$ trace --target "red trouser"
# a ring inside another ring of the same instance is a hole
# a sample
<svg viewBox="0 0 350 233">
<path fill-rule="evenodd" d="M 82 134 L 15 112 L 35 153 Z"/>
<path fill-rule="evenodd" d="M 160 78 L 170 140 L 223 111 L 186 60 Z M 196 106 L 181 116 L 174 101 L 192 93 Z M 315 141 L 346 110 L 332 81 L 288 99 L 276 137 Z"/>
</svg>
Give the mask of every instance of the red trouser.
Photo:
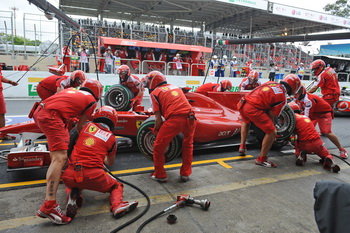
<svg viewBox="0 0 350 233">
<path fill-rule="evenodd" d="M 191 175 L 192 171 L 193 147 L 194 129 L 195 131 L 196 121 L 188 119 L 188 116 L 178 116 L 170 116 L 162 125 L 156 137 L 154 144 L 154 148 L 153 157 L 155 170 L 154 175 L 158 178 L 166 178 L 167 176 L 166 172 L 164 168 L 165 158 L 164 154 L 167 146 L 174 137 L 180 133 L 183 133 L 184 137 L 182 144 L 182 165 L 180 171 L 180 176 L 187 176 Z"/>
<path fill-rule="evenodd" d="M 307 141 L 298 141 L 296 144 L 295 153 L 298 157 L 301 151 L 305 151 L 307 154 L 311 154 L 312 153 L 317 154 L 320 158 L 324 158 L 330 154 L 326 147 L 325 148 L 324 143 L 321 138 L 318 138 L 318 139 Z"/>
<path fill-rule="evenodd" d="M 137 69 L 139 66 L 139 61 L 133 60 L 132 59 L 131 64 L 133 68 L 133 69 Z"/>
<path fill-rule="evenodd" d="M 62 175 L 62 179 L 64 183 L 67 187 L 71 189 L 75 187 L 81 190 L 85 189 L 95 191 L 106 193 L 106 192 L 110 192 L 110 206 L 111 212 L 122 203 L 123 191 L 123 185 L 116 180 L 105 172 L 102 168 L 91 168 L 83 167 L 83 181 L 79 183 L 75 181 L 75 177 L 77 173 L 72 165 L 69 165 Z"/>
<path fill-rule="evenodd" d="M 63 62 L 65 65 L 65 72 L 70 72 L 70 70 L 71 66 L 70 68 L 71 58 L 69 57 L 65 57 L 63 61 Z"/>
<path fill-rule="evenodd" d="M 55 94 L 57 92 L 54 92 L 44 87 L 39 83 L 36 87 L 36 90 L 39 96 L 42 100 L 44 100 L 51 96 Z"/>
<path fill-rule="evenodd" d="M 0 90 L 0 114 L 5 114 L 6 112 L 6 105 L 3 94 L 2 90 Z"/>
<path fill-rule="evenodd" d="M 133 111 L 135 111 L 136 107 L 141 105 L 142 103 L 143 97 L 143 93 L 134 103 L 132 106 Z"/>
<path fill-rule="evenodd" d="M 338 101 L 339 101 L 339 95 L 335 94 L 334 95 L 332 94 L 327 94 L 329 95 L 324 95 L 322 98 L 328 103 L 329 103 L 332 108 L 333 108 L 334 104 Z"/>
<path fill-rule="evenodd" d="M 333 116 L 331 112 L 326 113 L 320 114 L 313 116 L 312 121 L 315 127 L 317 123 L 318 123 L 320 130 L 321 133 L 323 134 L 327 134 L 332 133 L 332 122 Z"/>
<path fill-rule="evenodd" d="M 104 68 L 105 66 L 105 59 L 99 59 L 99 71 L 101 72 L 105 72 Z"/>
</svg>

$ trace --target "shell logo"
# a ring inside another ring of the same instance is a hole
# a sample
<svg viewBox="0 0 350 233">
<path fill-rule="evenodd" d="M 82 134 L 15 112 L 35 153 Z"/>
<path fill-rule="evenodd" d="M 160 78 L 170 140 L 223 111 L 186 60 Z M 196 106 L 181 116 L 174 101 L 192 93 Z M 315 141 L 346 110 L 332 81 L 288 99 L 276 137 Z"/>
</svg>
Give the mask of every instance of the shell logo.
<svg viewBox="0 0 350 233">
<path fill-rule="evenodd" d="M 90 138 L 85 139 L 84 141 L 84 145 L 88 146 L 89 147 L 93 146 L 95 144 L 95 140 L 94 139 L 89 137 Z"/>
<path fill-rule="evenodd" d="M 263 86 L 262 91 L 265 91 L 263 92 L 269 91 L 270 88 L 268 87 L 264 87 Z"/>
<path fill-rule="evenodd" d="M 174 96 L 178 96 L 180 94 L 176 91 L 172 91 L 171 94 Z"/>
</svg>

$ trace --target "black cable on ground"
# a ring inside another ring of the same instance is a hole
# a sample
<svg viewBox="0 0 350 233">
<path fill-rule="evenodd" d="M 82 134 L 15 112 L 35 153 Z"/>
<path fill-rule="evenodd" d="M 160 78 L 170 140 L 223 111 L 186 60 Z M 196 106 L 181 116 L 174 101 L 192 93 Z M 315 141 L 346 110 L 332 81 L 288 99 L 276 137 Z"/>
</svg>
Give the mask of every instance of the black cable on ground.
<svg viewBox="0 0 350 233">
<path fill-rule="evenodd" d="M 114 233 L 119 231 L 129 225 L 136 221 L 149 211 L 150 205 L 150 201 L 149 197 L 143 190 L 136 186 L 130 183 L 119 178 L 112 174 L 112 173 L 109 169 L 105 167 L 106 171 L 113 177 L 120 182 L 130 186 L 138 191 L 146 198 L 147 202 L 146 208 L 138 215 L 132 219 L 120 226 L 111 231 L 111 233 Z"/>
<path fill-rule="evenodd" d="M 165 213 L 165 210 L 163 210 L 161 211 L 145 221 L 142 225 L 141 224 L 139 228 L 138 228 L 136 233 L 142 232 L 141 231 L 143 228 L 145 226 L 152 221 L 161 215 Z"/>
<path fill-rule="evenodd" d="M 346 160 L 339 156 L 331 153 L 331 155 L 338 158 L 348 165 L 350 166 L 350 163 L 346 161 Z"/>
</svg>

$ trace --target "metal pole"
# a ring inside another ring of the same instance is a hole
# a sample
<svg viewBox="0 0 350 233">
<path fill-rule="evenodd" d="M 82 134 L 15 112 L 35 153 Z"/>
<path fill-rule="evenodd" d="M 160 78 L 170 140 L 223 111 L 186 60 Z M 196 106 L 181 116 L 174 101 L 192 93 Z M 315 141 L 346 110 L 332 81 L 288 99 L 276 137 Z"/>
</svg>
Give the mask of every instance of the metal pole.
<svg viewBox="0 0 350 233">
<path fill-rule="evenodd" d="M 6 54 L 8 51 L 8 39 L 7 26 L 6 21 L 4 21 L 5 31 L 6 37 L 7 35 L 6 40 Z"/>
<path fill-rule="evenodd" d="M 36 24 L 34 24 L 34 28 L 35 40 L 34 41 L 35 51 L 37 54 L 37 49 L 36 42 L 37 38 L 35 37 L 37 36 L 36 29 Z"/>
<path fill-rule="evenodd" d="M 14 60 L 14 53 L 15 55 L 14 46 L 14 37 L 13 32 L 14 34 L 13 29 L 13 13 L 11 13 L 11 27 L 12 41 L 12 57 Z"/>
<path fill-rule="evenodd" d="M 26 13 L 24 13 L 23 20 L 23 28 L 24 42 L 24 56 L 26 59 L 27 54 L 26 56 L 26 34 L 25 19 Z"/>
</svg>

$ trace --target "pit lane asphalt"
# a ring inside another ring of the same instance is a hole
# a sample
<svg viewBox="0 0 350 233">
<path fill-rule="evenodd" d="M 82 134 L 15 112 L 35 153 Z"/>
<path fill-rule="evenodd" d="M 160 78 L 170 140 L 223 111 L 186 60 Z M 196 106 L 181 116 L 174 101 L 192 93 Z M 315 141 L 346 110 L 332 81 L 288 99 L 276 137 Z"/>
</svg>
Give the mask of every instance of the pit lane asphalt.
<svg viewBox="0 0 350 233">
<path fill-rule="evenodd" d="M 237 156 L 237 148 L 233 147 L 219 150 L 196 152 L 193 173 L 189 182 L 183 183 L 179 181 L 179 158 L 167 168 L 169 179 L 168 183 L 163 184 L 150 180 L 148 176 L 154 165 L 137 152 L 125 153 L 118 154 L 116 164 L 111 170 L 121 178 L 136 185 L 144 190 L 150 196 L 152 204 L 149 212 L 138 221 L 120 232 L 135 232 L 144 221 L 160 211 L 172 205 L 179 194 L 189 194 L 197 199 L 207 199 L 211 201 L 211 206 L 207 212 L 197 206 L 174 209 L 171 213 L 176 215 L 178 219 L 176 224 L 172 225 L 167 224 L 166 218 L 169 212 L 158 218 L 146 226 L 141 232 L 314 232 L 318 232 L 313 213 L 313 189 L 316 182 L 323 180 L 330 180 L 348 183 L 350 175 L 350 167 L 338 159 L 335 160 L 341 167 L 341 173 L 335 174 L 323 170 L 318 161 L 318 157 L 313 155 L 308 156 L 308 161 L 304 167 L 295 167 L 295 160 L 290 147 L 284 147 L 282 151 L 274 151 L 270 153 L 271 160 L 277 163 L 278 167 L 274 169 L 263 168 L 255 165 L 252 159 L 257 156 L 259 148 L 251 146 L 247 158 Z M 124 187 L 124 200 L 137 200 L 141 203 L 135 211 L 118 220 L 114 219 L 108 209 L 108 195 L 84 190 L 84 204 L 73 223 L 63 226 L 57 226 L 46 220 L 35 217 L 35 212 L 42 202 L 45 189 L 44 184 L 45 170 L 10 173 L 5 173 L 5 163 L 0 163 L 1 177 L 12 180 L 11 182 L 32 181 L 33 177 L 43 181 L 37 185 L 22 186 L 9 190 L 0 183 L 0 209 L 0 232 L 108 232 L 124 223 L 142 211 L 145 207 L 145 199 L 137 192 L 128 186 Z M 333 128 L 344 146 L 350 151 L 349 128 L 350 118 L 344 117 L 336 117 Z M 60 185 L 58 193 L 58 203 L 64 208 L 65 203 L 64 186 Z M 323 138 L 328 148 L 332 148 L 331 152 L 337 154 L 334 146 L 327 139 Z M 135 165 L 136 170 L 131 170 L 131 165 Z"/>
</svg>

